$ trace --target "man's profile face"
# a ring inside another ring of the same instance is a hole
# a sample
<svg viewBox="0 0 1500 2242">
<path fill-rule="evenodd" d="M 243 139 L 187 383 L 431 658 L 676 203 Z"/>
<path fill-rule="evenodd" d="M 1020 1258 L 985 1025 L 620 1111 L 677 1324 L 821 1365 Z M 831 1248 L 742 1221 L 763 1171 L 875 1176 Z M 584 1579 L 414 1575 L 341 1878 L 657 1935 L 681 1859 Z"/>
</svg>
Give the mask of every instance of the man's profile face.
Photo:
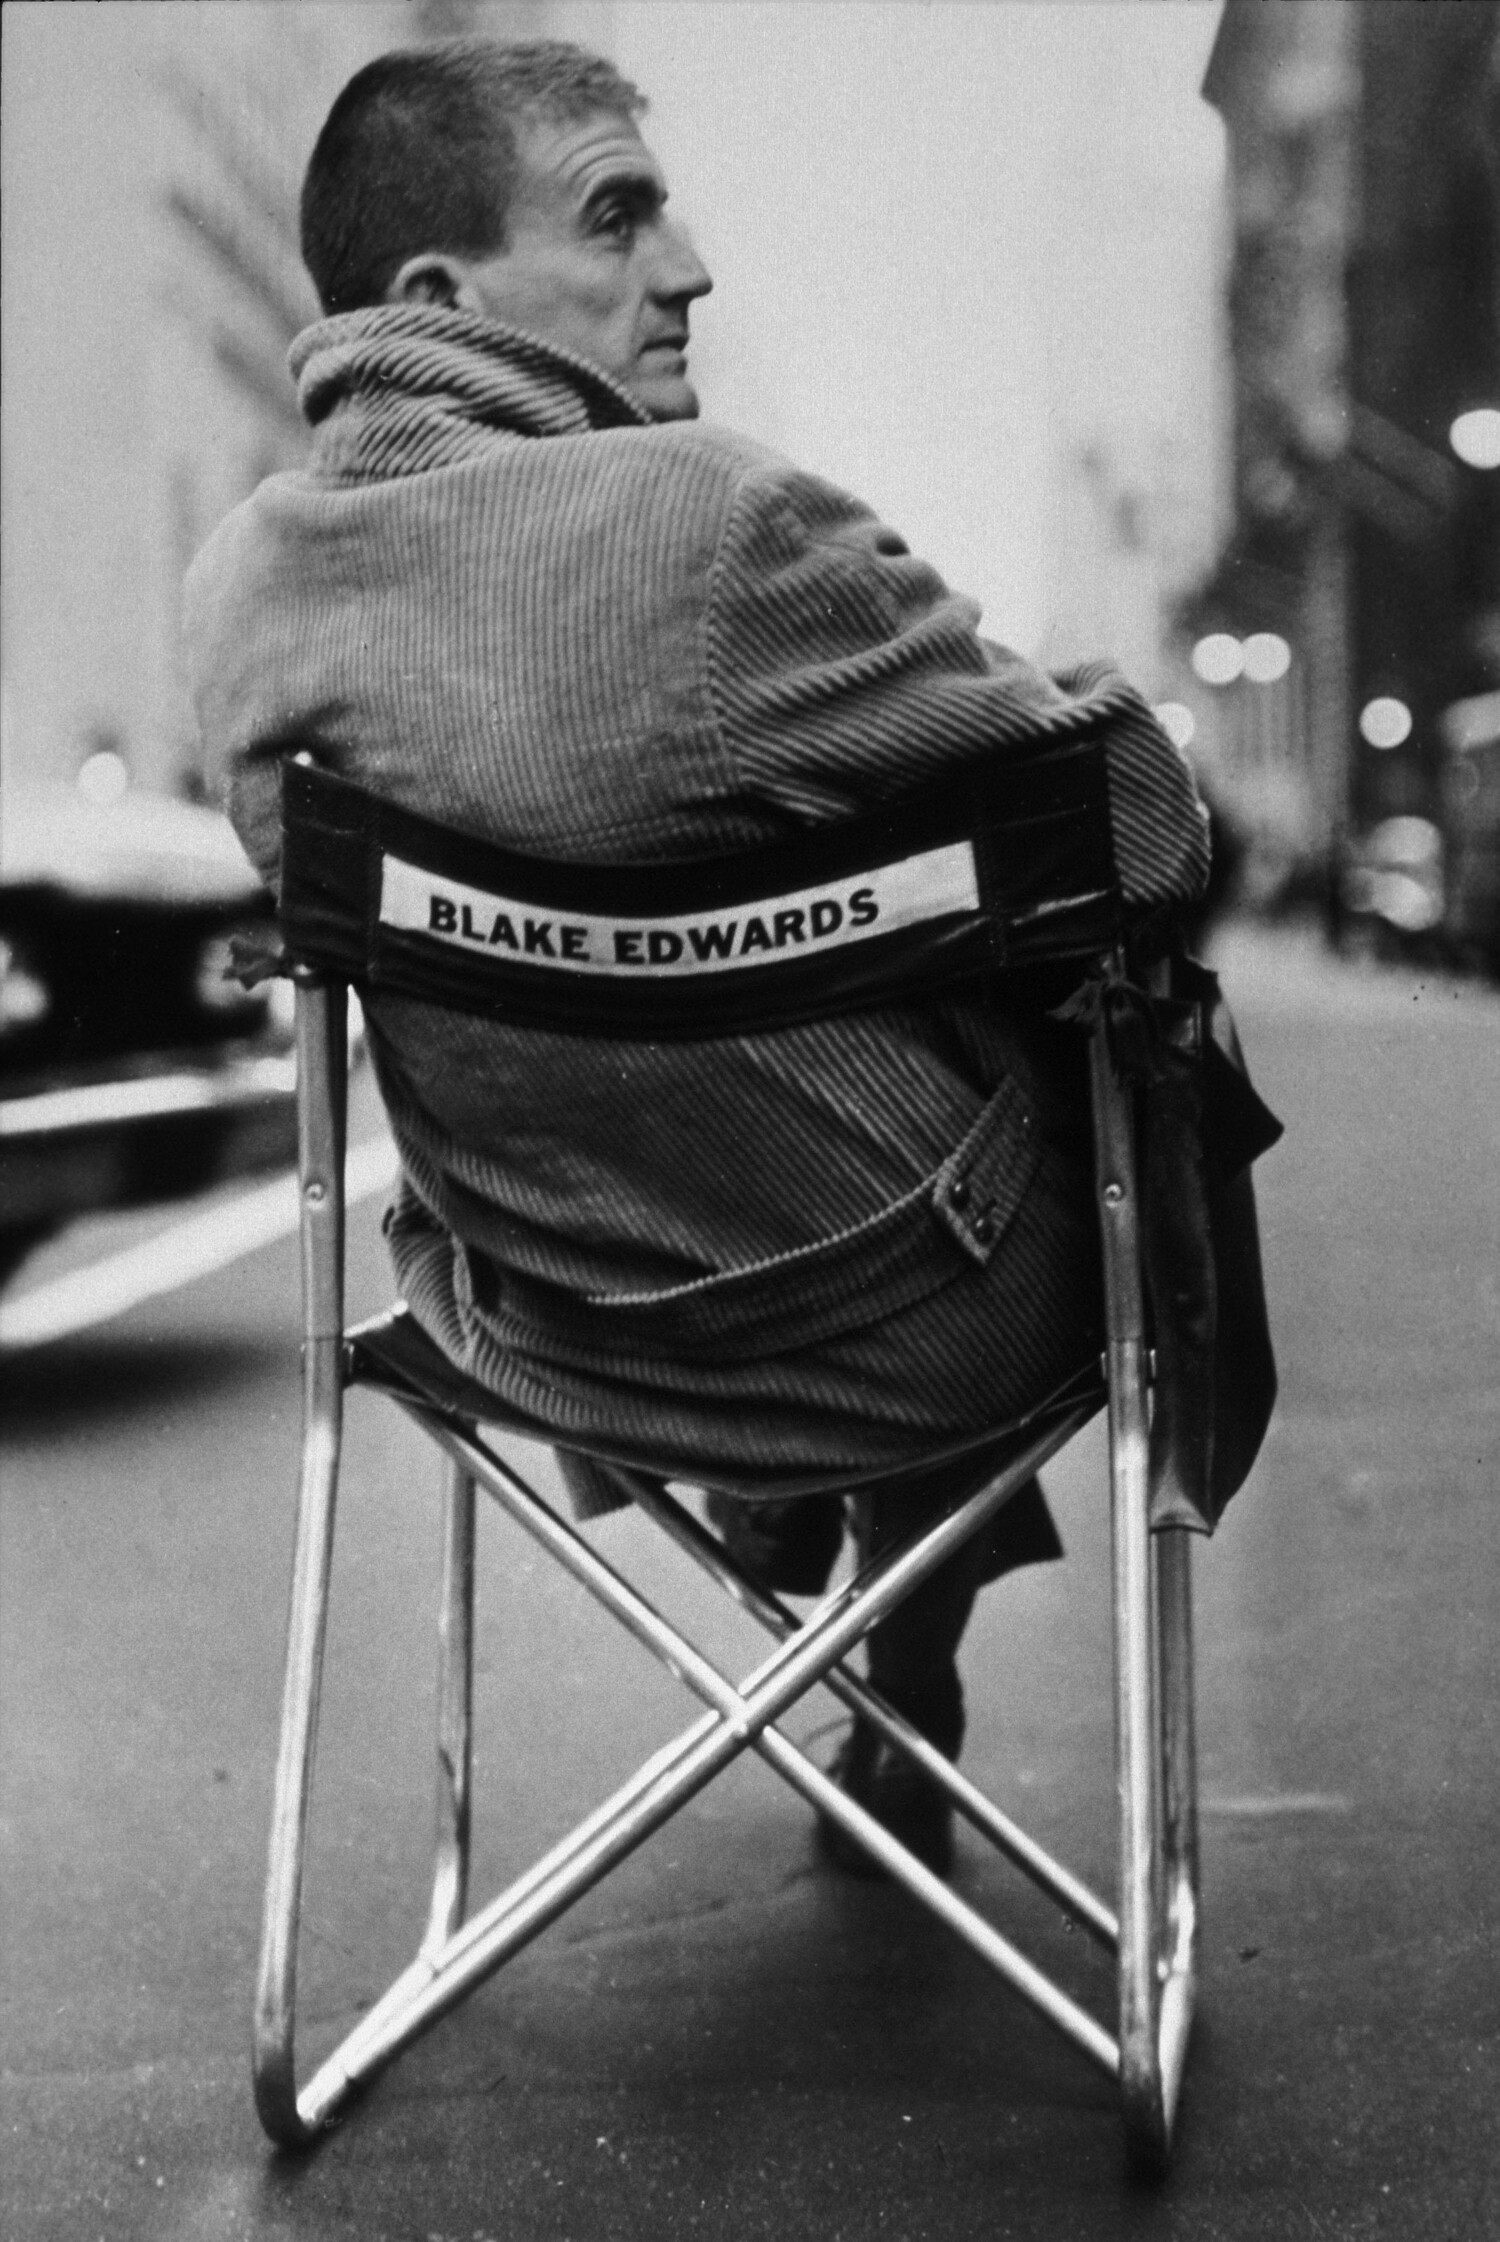
<svg viewBox="0 0 1500 2242">
<path fill-rule="evenodd" d="M 683 229 L 666 214 L 666 187 L 660 168 L 628 118 L 604 112 L 570 122 L 529 121 L 516 134 L 518 169 L 504 249 L 489 258 L 464 262 L 465 294 L 474 310 L 582 356 L 612 375 L 656 421 L 691 418 L 699 408 L 685 368 L 690 304 L 713 285 Z"/>
</svg>

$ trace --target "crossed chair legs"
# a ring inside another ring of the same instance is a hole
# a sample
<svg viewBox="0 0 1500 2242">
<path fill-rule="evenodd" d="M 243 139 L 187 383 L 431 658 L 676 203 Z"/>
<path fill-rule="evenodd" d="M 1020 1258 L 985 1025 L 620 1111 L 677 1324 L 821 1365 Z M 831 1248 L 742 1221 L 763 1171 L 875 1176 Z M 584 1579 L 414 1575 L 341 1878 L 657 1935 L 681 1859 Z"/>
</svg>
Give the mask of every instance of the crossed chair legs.
<svg viewBox="0 0 1500 2242">
<path fill-rule="evenodd" d="M 360 2085 L 540 1932 L 747 1747 L 766 1759 L 848 1843 L 862 1848 L 1126 2090 L 1127 2132 L 1138 2163 L 1163 2163 L 1191 1996 L 1192 1938 L 1190 1816 L 1173 1815 L 1173 1797 L 1191 1789 L 1190 1731 L 1178 1737 L 1176 1782 L 1148 1784 L 1149 1843 L 1136 1815 L 1123 1842 L 1145 1848 L 1132 1862 L 1124 1938 L 1114 1913 L 842 1663 L 861 1636 L 990 1518 L 1016 1486 L 1068 1440 L 1091 1411 L 1084 1404 L 1039 1432 L 1012 1466 L 942 1522 L 822 1599 L 804 1623 L 754 1581 L 681 1503 L 642 1480 L 639 1505 L 779 1640 L 779 1648 L 736 1687 L 467 1425 L 401 1393 L 393 1395 L 446 1453 L 440 1634 L 437 1852 L 429 1923 L 415 1959 L 299 2092 L 294 2054 L 297 1927 L 308 1818 L 338 1443 L 325 1447 L 326 1503 L 304 1501 L 294 1585 L 293 1633 L 256 2012 L 256 2097 L 267 2132 L 286 2145 L 308 2146 Z M 703 1701 L 708 1710 L 511 1887 L 466 1923 L 470 1787 L 475 1484 L 480 1485 Z M 1122 2034 L 1118 2041 L 778 1731 L 775 1722 L 819 1678 L 880 1739 L 905 1755 L 971 1823 L 1101 1945 L 1122 1955 Z M 1161 1564 L 1156 1598 L 1185 1616 L 1185 1568 L 1176 1590 L 1167 1586 L 1185 1549 Z M 1168 1838 L 1170 1906 L 1163 1912 L 1157 1825 Z M 1150 1959 L 1124 1954 L 1133 1923 Z M 1131 2063 L 1130 2029 L 1150 2050 Z M 1175 1984 L 1180 2022 L 1163 2013 Z M 1172 1753 L 1147 1750 L 1151 1765 L 1163 1768 Z M 1125 1977 L 1143 1978 L 1132 2001 Z"/>
</svg>

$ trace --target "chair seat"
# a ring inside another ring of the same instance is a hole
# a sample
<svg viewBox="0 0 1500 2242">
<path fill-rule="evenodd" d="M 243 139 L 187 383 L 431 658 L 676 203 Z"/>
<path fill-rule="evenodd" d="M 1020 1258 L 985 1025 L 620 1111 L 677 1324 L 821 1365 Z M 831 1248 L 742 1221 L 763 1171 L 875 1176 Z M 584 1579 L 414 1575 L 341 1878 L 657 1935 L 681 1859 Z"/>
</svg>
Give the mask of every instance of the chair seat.
<svg viewBox="0 0 1500 2242">
<path fill-rule="evenodd" d="M 753 1479 L 721 1470 L 705 1476 L 702 1466 L 647 1453 L 627 1443 L 563 1437 L 555 1427 L 520 1410 L 454 1365 L 402 1303 L 348 1331 L 348 1380 L 399 1397 L 405 1394 L 466 1425 L 485 1424 L 519 1437 L 586 1456 L 597 1462 L 721 1492 L 746 1500 L 840 1495 L 908 1476 L 914 1468 L 935 1466 L 973 1455 L 991 1457 L 997 1474 L 1049 1419 L 1073 1412 L 1085 1404 L 1102 1409 L 1107 1397 L 1101 1363 L 1094 1359 L 1023 1417 L 893 1463 L 859 1472 L 758 1469 Z"/>
</svg>

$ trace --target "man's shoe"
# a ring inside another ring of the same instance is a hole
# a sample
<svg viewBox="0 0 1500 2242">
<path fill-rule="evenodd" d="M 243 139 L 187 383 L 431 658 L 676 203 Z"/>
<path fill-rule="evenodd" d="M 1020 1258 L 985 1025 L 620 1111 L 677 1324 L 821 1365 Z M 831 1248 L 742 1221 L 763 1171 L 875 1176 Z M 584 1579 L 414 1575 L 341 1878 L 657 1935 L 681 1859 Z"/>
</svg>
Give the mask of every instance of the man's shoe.
<svg viewBox="0 0 1500 2242">
<path fill-rule="evenodd" d="M 948 1877 L 954 1865 L 953 1808 L 946 1792 L 858 1718 L 829 1769 L 833 1779 L 848 1796 L 864 1807 L 937 1876 Z M 817 1823 L 817 1841 L 823 1857 L 846 1874 L 872 1880 L 885 1878 L 888 1872 L 835 1822 L 820 1813 Z"/>
</svg>

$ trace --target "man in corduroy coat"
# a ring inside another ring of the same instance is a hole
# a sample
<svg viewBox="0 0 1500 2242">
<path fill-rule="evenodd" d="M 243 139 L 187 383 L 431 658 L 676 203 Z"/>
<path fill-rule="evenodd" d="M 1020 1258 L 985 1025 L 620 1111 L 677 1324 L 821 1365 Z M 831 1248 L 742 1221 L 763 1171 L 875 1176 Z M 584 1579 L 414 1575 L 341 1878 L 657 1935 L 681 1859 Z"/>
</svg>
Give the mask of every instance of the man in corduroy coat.
<svg viewBox="0 0 1500 2242">
<path fill-rule="evenodd" d="M 751 441 L 700 423 L 686 368 L 690 306 L 711 286 L 636 127 L 642 101 L 609 64 L 565 45 L 464 43 L 384 57 L 350 82 L 320 135 L 303 196 L 303 249 L 327 316 L 297 339 L 291 361 L 315 442 L 305 470 L 273 478 L 219 528 L 193 569 L 186 626 L 201 723 L 248 853 L 275 879 L 278 759 L 294 745 L 395 802 L 520 850 L 567 861 L 630 862 L 716 855 L 868 809 L 970 762 L 1105 725 L 1115 851 L 1126 902 L 1142 910 L 1195 895 L 1207 874 L 1207 828 L 1186 765 L 1133 691 L 1103 668 L 1056 682 L 977 634 L 977 613 L 855 500 Z M 984 1477 L 984 1459 L 924 1474 L 919 1459 L 1033 1405 L 1099 1348 L 1097 1253 L 1081 1070 L 1068 1032 L 970 995 L 709 1044 L 608 1045 L 497 1024 L 385 994 L 370 1006 L 371 1047 L 404 1167 L 389 1232 L 405 1296 L 452 1359 L 567 1440 L 597 1434 L 677 1471 L 914 1468 L 896 1490 L 857 1506 L 867 1550 Z M 871 1679 L 945 1752 L 958 1753 L 964 1713 L 954 1654 L 980 1580 L 1060 1550 L 1035 1484 L 870 1638 Z M 840 1779 L 939 1870 L 952 1858 L 947 1804 L 871 1735 L 856 1729 L 840 1757 Z M 839 1540 L 836 1510 L 719 1508 L 736 1544 L 788 1589 L 817 1587 Z M 598 1473 L 574 1464 L 573 1482 L 597 1509 L 610 1499 Z"/>
</svg>

